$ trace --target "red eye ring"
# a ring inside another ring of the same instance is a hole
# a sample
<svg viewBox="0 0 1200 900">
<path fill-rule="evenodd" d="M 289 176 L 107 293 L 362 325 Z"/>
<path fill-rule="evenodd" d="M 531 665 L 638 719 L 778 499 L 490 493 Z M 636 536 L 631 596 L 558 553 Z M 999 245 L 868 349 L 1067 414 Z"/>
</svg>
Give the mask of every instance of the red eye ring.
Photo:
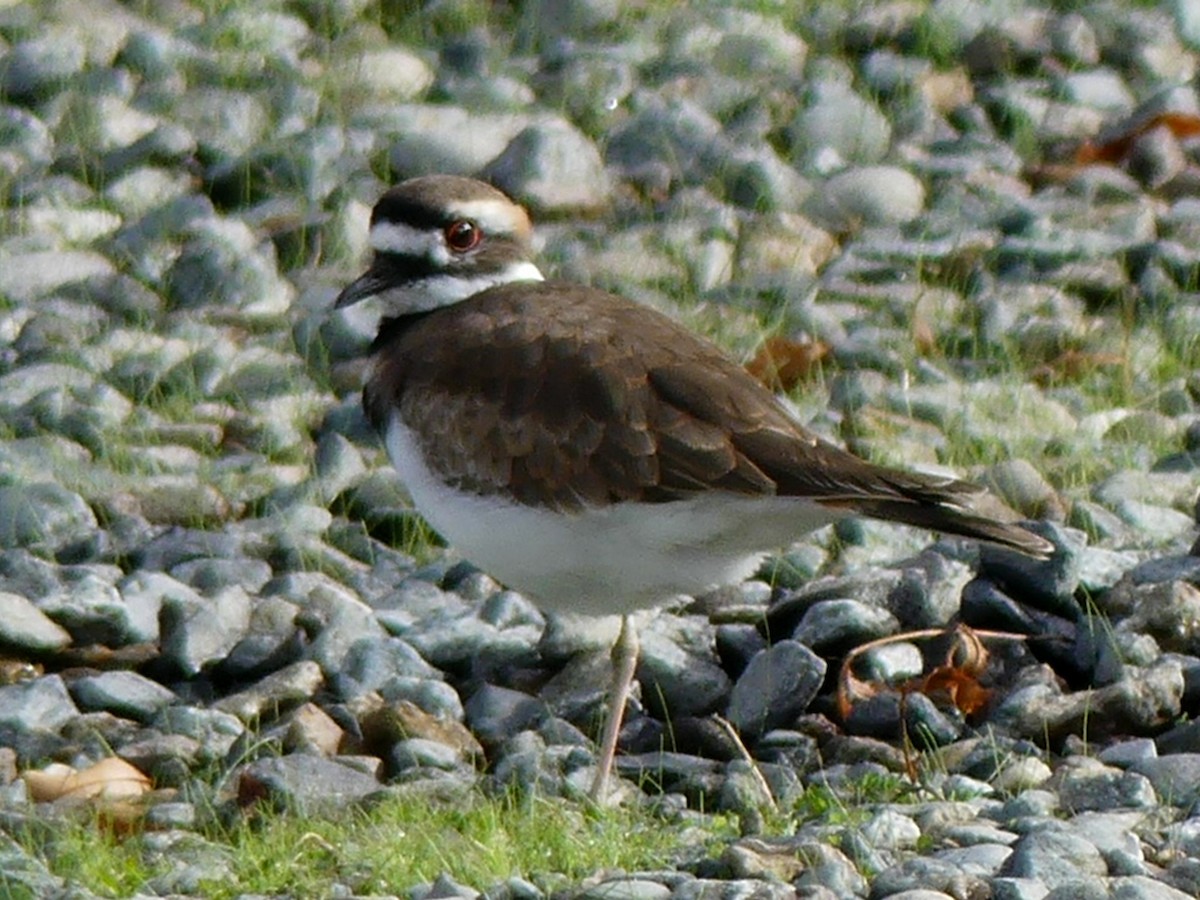
<svg viewBox="0 0 1200 900">
<path fill-rule="evenodd" d="M 452 223 L 444 228 L 444 237 L 449 248 L 458 253 L 464 253 L 476 247 L 483 240 L 483 231 L 473 222 L 463 218 Z"/>
</svg>

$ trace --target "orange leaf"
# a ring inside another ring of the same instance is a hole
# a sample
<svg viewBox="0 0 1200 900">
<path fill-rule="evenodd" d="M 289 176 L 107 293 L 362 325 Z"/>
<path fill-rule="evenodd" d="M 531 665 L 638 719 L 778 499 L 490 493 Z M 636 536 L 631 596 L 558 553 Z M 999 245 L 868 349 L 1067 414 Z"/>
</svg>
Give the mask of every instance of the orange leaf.
<svg viewBox="0 0 1200 900">
<path fill-rule="evenodd" d="M 830 346 L 822 341 L 801 342 L 778 336 L 766 339 L 752 360 L 746 364 L 747 371 L 773 390 L 787 391 L 809 378 L 820 363 L 829 354 Z"/>
<path fill-rule="evenodd" d="M 984 707 L 990 699 L 991 692 L 980 684 L 976 677 L 961 667 L 939 666 L 922 679 L 919 688 L 920 692 L 930 696 L 941 692 L 949 698 L 950 702 L 964 714 L 970 716 Z"/>
<path fill-rule="evenodd" d="M 840 669 L 836 696 L 839 715 L 844 722 L 850 715 L 855 703 L 865 700 L 873 696 L 878 692 L 875 686 L 856 677 L 851 669 L 849 656 Z"/>
<path fill-rule="evenodd" d="M 1200 136 L 1200 117 L 1190 113 L 1170 112 L 1162 112 L 1127 126 L 1121 133 L 1100 143 L 1085 141 L 1076 153 L 1075 162 L 1081 165 L 1096 163 L 1117 164 L 1127 157 L 1135 140 L 1144 133 L 1160 126 L 1166 127 L 1177 138 Z"/>
</svg>

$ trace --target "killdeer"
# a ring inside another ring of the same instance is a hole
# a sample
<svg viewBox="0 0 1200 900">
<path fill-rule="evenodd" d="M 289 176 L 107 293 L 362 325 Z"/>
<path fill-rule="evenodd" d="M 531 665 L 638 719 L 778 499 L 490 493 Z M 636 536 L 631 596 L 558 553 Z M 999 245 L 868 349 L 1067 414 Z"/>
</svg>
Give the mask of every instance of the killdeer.
<svg viewBox="0 0 1200 900">
<path fill-rule="evenodd" d="M 809 433 L 767 389 L 713 345 L 664 315 L 616 295 L 574 283 L 546 281 L 531 257 L 531 220 L 520 206 L 488 184 L 462 177 L 435 175 L 411 179 L 387 191 L 374 207 L 368 236 L 375 255 L 368 271 L 340 292 L 338 307 L 377 297 L 383 313 L 363 402 L 417 508 L 446 540 L 483 569 L 549 610 L 623 615 L 593 796 L 603 795 L 638 651 L 630 612 L 749 577 L 766 554 L 808 531 L 852 515 L 864 515 L 993 542 L 1039 557 L 1051 553 L 1053 545 L 1019 526 L 977 511 L 984 490 L 967 482 L 872 465 Z"/>
</svg>

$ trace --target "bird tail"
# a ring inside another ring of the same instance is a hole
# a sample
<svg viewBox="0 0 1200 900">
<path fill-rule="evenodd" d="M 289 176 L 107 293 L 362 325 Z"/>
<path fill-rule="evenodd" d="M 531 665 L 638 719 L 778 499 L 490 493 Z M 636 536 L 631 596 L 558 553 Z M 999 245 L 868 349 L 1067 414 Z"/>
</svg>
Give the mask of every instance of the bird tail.
<svg viewBox="0 0 1200 900">
<path fill-rule="evenodd" d="M 951 499 L 944 494 L 932 502 L 927 498 L 856 498 L 844 505 L 858 514 L 1002 545 L 1038 559 L 1048 559 L 1055 550 L 1054 544 L 1017 523 L 1017 514 L 988 492 L 962 482 L 941 485 L 943 493 L 947 487 L 961 485 L 964 490 Z M 826 505 L 840 505 L 822 501 Z"/>
</svg>

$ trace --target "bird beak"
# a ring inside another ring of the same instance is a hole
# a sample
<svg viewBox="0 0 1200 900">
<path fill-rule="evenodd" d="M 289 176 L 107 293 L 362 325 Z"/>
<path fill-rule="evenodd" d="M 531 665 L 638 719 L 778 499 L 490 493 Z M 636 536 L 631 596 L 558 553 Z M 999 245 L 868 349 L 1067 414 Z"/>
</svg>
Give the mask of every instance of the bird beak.
<svg viewBox="0 0 1200 900">
<path fill-rule="evenodd" d="M 376 260 L 366 272 L 345 287 L 339 294 L 335 303 L 335 309 L 340 309 L 354 304 L 378 294 L 388 286 L 390 281 L 383 267 Z"/>
</svg>

